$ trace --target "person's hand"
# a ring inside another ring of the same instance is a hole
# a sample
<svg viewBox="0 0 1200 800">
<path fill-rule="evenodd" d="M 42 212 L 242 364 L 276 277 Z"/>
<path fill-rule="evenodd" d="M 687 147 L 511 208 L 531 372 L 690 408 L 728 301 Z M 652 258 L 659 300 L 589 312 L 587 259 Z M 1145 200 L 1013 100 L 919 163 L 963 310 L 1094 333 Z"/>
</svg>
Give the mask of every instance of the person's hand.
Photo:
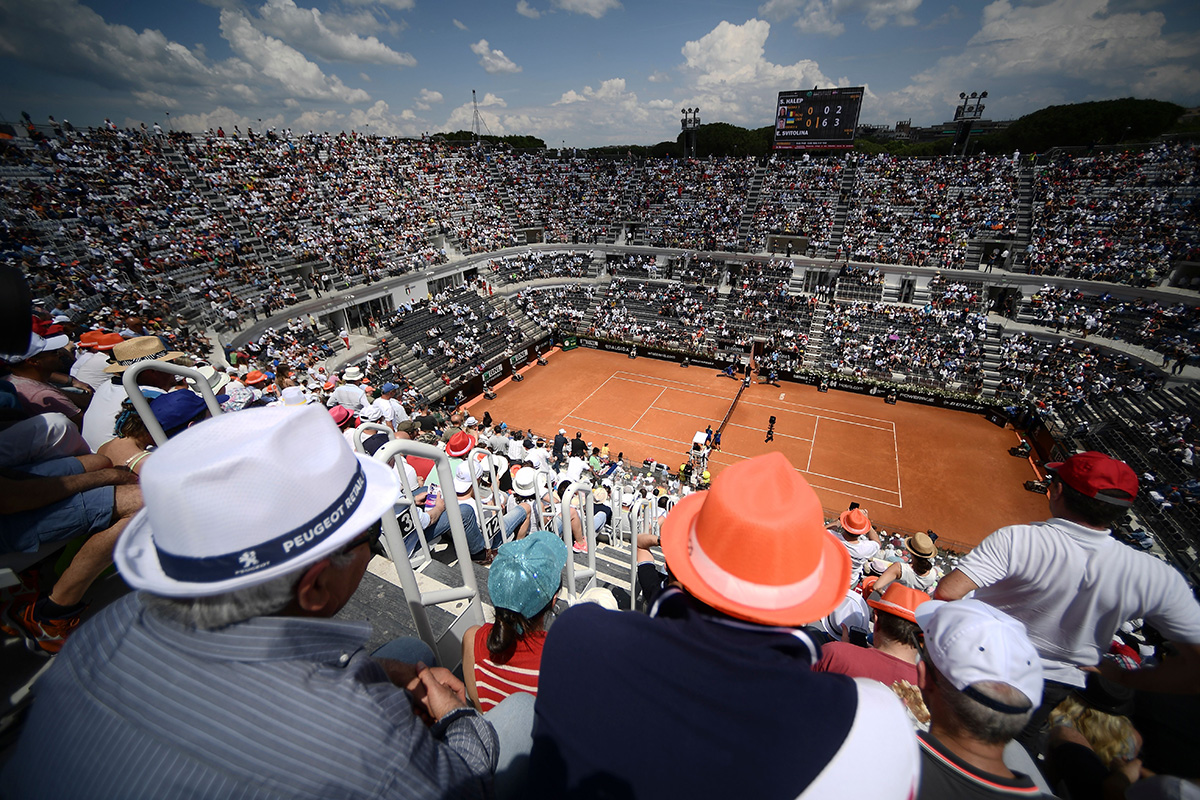
<svg viewBox="0 0 1200 800">
<path fill-rule="evenodd" d="M 389 680 L 398 687 L 414 690 L 420 682 L 418 676 L 418 668 L 414 665 L 393 659 L 381 658 L 373 659 L 383 668 Z"/>
<path fill-rule="evenodd" d="M 139 479 L 138 475 L 126 467 L 113 467 L 100 470 L 94 473 L 102 482 L 99 486 L 113 486 L 133 484 L 138 483 Z"/>
<path fill-rule="evenodd" d="M 436 499 L 433 507 L 429 510 L 431 517 L 439 516 L 446 508 L 445 495 L 440 493 L 439 494 Z"/>
<path fill-rule="evenodd" d="M 1123 675 L 1126 672 L 1114 661 L 1103 657 L 1097 666 L 1080 667 L 1081 671 L 1098 674 L 1102 677 L 1115 683 L 1121 684 Z"/>
<path fill-rule="evenodd" d="M 429 715 L 435 720 L 439 720 L 450 712 L 467 706 L 463 684 L 447 671 L 440 668 L 431 669 L 421 663 L 417 665 L 419 682 L 424 691 L 415 695 Z M 451 682 L 447 683 L 441 682 L 448 676 Z"/>
<path fill-rule="evenodd" d="M 841 641 L 844 643 L 851 643 L 850 632 L 850 627 L 846 623 L 842 623 L 840 627 L 842 632 Z"/>
</svg>

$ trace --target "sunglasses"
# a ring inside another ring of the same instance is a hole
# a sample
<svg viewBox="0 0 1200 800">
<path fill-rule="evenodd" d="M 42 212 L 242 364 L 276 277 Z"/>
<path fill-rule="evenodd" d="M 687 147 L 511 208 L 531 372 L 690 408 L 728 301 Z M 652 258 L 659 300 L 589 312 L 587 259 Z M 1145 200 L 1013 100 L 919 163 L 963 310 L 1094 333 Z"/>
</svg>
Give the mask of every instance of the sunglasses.
<svg viewBox="0 0 1200 800">
<path fill-rule="evenodd" d="M 381 536 L 381 523 L 377 522 L 346 545 L 339 551 L 339 555 L 349 555 L 356 549 L 365 544 L 369 544 Z"/>
</svg>

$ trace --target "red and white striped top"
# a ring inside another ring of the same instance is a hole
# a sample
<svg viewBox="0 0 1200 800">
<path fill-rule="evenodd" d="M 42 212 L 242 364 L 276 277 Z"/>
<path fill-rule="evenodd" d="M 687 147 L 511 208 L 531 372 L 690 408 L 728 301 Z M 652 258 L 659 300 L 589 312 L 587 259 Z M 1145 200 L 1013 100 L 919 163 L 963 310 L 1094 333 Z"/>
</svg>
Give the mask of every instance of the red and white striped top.
<svg viewBox="0 0 1200 800">
<path fill-rule="evenodd" d="M 510 657 L 501 664 L 493 661 L 486 643 L 492 627 L 492 623 L 481 625 L 475 634 L 474 647 L 475 660 L 474 673 L 477 694 L 481 709 L 486 712 L 514 693 L 523 692 L 536 695 L 543 647 L 547 632 L 541 631 L 531 633 L 519 639 Z"/>
</svg>

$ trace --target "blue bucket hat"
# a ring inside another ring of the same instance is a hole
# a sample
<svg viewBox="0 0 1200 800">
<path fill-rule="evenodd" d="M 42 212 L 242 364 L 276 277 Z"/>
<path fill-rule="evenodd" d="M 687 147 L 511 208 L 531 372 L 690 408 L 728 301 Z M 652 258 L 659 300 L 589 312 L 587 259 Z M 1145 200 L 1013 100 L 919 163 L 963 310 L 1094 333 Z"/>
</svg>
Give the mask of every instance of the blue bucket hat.
<svg viewBox="0 0 1200 800">
<path fill-rule="evenodd" d="M 512 611 L 528 619 L 533 617 L 550 603 L 561 585 L 563 571 L 568 556 L 566 544 L 560 537 L 549 531 L 533 531 L 523 539 L 501 544 L 489 571 L 488 587 L 492 605 Z"/>
<path fill-rule="evenodd" d="M 186 389 L 182 389 L 161 395 L 150 402 L 150 407 L 165 432 L 169 433 L 184 426 L 207 409 L 205 400 L 198 395 Z"/>
</svg>

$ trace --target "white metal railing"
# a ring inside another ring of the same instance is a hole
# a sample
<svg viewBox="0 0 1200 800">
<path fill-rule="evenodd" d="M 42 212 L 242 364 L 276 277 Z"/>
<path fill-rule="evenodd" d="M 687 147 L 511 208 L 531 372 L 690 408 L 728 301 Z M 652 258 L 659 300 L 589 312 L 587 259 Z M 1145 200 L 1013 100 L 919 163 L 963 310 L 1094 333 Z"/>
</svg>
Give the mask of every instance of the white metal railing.
<svg viewBox="0 0 1200 800">
<path fill-rule="evenodd" d="M 417 583 L 415 572 L 408 558 L 392 558 L 418 634 L 436 653 L 440 664 L 452 671 L 461 663 L 462 637 L 470 626 L 483 624 L 485 620 L 459 505 L 453 498 L 447 498 L 445 514 L 449 515 L 449 529 L 462 580 L 462 586 L 422 592 Z M 442 487 L 454 488 L 449 456 L 434 446 L 411 440 L 393 440 L 378 450 L 373 458 L 386 464 L 397 455 L 420 457 L 433 461 Z M 427 606 L 464 601 L 468 603 L 441 637 L 435 637 L 428 617 Z M 401 526 L 394 513 L 385 513 L 382 519 L 383 534 L 388 553 L 395 554 L 407 551 Z"/>
<path fill-rule="evenodd" d="M 218 416 L 223 412 L 207 379 L 197 370 L 165 361 L 150 360 L 137 363 L 129 367 L 122 375 L 122 385 L 147 430 L 158 446 L 162 446 L 167 440 L 167 436 L 150 407 L 150 403 L 137 382 L 137 376 L 147 370 L 155 370 L 192 379 L 194 386 L 198 387 L 200 395 L 204 400 L 212 416 Z"/>
<path fill-rule="evenodd" d="M 568 556 L 565 572 L 565 579 L 568 603 L 574 603 L 580 594 L 594 587 L 597 583 L 594 498 L 591 483 L 581 480 L 570 485 L 563 496 L 556 515 L 562 537 L 568 548 Z M 578 567 L 574 560 L 574 542 L 571 527 L 572 500 L 578 496 L 582 497 L 578 509 L 582 531 L 586 541 L 586 567 Z M 577 584 L 580 580 L 585 582 L 581 590 Z"/>
</svg>

